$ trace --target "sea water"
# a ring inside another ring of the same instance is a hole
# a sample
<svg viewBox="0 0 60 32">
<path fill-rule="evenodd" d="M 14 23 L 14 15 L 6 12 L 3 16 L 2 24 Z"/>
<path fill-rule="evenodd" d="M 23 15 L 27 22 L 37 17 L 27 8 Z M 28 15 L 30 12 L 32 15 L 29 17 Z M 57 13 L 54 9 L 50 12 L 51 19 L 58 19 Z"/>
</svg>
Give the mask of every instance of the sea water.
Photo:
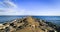
<svg viewBox="0 0 60 32">
<path fill-rule="evenodd" d="M 36 18 L 37 18 L 50 22 L 60 25 L 60 16 L 32 16 Z M 8 21 L 8 22 L 15 19 L 25 17 L 23 16 L 0 16 L 0 23 L 3 23 Z"/>
<path fill-rule="evenodd" d="M 47 21 L 47 22 L 51 22 L 55 24 L 60 25 L 60 16 L 33 16 L 33 17 L 41 19 Z"/>
</svg>

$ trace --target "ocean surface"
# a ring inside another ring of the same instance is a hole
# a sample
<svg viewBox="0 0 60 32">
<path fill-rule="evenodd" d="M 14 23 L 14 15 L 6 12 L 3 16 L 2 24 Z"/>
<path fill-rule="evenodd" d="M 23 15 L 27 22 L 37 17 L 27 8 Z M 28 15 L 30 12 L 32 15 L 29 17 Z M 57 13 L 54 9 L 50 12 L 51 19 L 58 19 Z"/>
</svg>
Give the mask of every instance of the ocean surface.
<svg viewBox="0 0 60 32">
<path fill-rule="evenodd" d="M 55 24 L 60 25 L 60 16 L 33 16 L 33 17 L 41 19 L 46 21 L 51 22 Z M 19 18 L 25 17 L 23 16 L 0 16 L 0 23 L 9 22 L 12 20 Z"/>
</svg>

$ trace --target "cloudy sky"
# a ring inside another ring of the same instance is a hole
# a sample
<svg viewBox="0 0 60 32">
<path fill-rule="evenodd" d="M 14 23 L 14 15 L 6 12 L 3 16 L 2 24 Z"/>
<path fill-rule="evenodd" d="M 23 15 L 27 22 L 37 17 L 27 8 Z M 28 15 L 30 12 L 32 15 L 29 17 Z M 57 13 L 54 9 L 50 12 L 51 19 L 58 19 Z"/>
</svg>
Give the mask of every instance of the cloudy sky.
<svg viewBox="0 0 60 32">
<path fill-rule="evenodd" d="M 60 0 L 0 0 L 0 15 L 45 15 L 49 16 L 49 15 L 53 16 L 51 15 L 55 16 L 54 15 L 60 16 Z"/>
</svg>

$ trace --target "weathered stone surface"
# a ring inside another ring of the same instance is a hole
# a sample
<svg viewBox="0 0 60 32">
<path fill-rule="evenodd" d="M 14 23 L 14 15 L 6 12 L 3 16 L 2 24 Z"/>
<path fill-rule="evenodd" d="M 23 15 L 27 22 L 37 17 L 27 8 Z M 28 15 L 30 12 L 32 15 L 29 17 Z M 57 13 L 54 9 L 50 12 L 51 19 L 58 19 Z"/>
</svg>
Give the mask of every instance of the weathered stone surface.
<svg viewBox="0 0 60 32">
<path fill-rule="evenodd" d="M 56 28 L 56 26 L 48 22 L 46 22 L 43 20 L 31 17 L 30 15 L 29 17 L 21 18 L 23 19 L 18 19 L 14 20 L 9 23 L 5 23 L 1 25 L 0 26 L 0 31 L 3 32 L 58 32 L 56 31 L 60 32 L 58 28 Z M 1 27 L 2 26 L 4 27 Z M 3 28 L 4 28 L 4 29 L 3 30 Z"/>
</svg>

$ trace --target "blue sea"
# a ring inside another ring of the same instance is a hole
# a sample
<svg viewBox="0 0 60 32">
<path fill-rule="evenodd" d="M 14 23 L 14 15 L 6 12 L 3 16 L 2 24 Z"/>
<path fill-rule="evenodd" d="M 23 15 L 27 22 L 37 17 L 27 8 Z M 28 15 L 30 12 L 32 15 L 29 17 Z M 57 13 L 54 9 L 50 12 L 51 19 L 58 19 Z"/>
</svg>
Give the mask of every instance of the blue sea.
<svg viewBox="0 0 60 32">
<path fill-rule="evenodd" d="M 33 17 L 41 19 L 46 21 L 51 22 L 55 24 L 60 25 L 60 16 L 33 16 Z M 8 22 L 15 19 L 25 17 L 23 16 L 0 16 L 0 23 Z"/>
</svg>

